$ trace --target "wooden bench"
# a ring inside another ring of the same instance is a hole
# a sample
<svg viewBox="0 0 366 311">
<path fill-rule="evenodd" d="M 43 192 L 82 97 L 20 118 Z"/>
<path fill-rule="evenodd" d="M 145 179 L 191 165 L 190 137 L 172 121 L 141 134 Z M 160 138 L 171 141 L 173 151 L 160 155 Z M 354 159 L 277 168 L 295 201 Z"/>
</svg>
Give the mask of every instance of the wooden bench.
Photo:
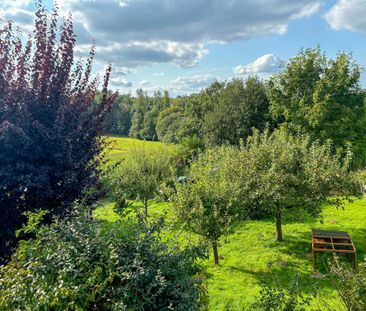
<svg viewBox="0 0 366 311">
<path fill-rule="evenodd" d="M 347 254 L 351 254 L 352 261 L 354 270 L 356 267 L 356 249 L 351 238 L 347 232 L 342 231 L 330 230 L 312 229 L 312 246 L 313 266 L 313 270 L 316 271 L 316 253 L 319 252 L 340 253 Z"/>
</svg>

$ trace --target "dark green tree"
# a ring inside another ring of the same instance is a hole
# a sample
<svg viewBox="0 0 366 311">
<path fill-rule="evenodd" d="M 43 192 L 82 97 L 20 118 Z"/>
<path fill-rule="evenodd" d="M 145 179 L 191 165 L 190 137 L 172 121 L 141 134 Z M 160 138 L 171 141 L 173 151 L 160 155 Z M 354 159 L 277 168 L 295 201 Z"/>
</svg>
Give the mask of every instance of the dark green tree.
<svg viewBox="0 0 366 311">
<path fill-rule="evenodd" d="M 112 134 L 116 134 L 125 136 L 129 135 L 131 124 L 131 117 L 132 99 L 130 95 L 119 95 L 116 100 L 112 107 L 110 112 L 107 115 L 105 120 L 106 132 Z"/>
<path fill-rule="evenodd" d="M 241 139 L 244 139 L 252 133 L 252 128 L 263 129 L 268 119 L 268 100 L 264 83 L 256 77 L 250 77 L 246 80 L 236 79 L 227 83 L 223 88 L 219 89 L 218 94 L 205 102 L 205 109 L 206 113 L 204 118 L 203 129 L 203 133 L 204 139 L 207 145 L 220 145 L 224 144 L 239 145 Z M 205 91 L 204 97 L 208 97 Z"/>
</svg>

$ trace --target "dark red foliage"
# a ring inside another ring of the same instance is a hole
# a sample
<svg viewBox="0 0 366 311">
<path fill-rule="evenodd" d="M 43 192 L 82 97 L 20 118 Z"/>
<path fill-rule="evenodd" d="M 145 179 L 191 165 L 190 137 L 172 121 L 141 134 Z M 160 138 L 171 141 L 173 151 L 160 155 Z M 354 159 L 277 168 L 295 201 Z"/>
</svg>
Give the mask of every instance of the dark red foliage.
<svg viewBox="0 0 366 311">
<path fill-rule="evenodd" d="M 85 67 L 80 61 L 74 62 L 75 37 L 71 15 L 64 19 L 61 28 L 57 27 L 58 11 L 56 7 L 50 16 L 40 4 L 36 12 L 34 35 L 24 40 L 23 34 L 14 29 L 11 22 L 0 27 L 0 256 L 8 255 L 10 248 L 15 243 L 14 232 L 25 221 L 22 212 L 41 208 L 50 210 L 51 214 L 64 215 L 73 200 L 81 196 L 84 190 L 97 182 L 100 164 L 104 159 L 100 154 L 106 144 L 102 137 L 103 129 L 103 120 L 115 99 L 116 94 L 110 95 L 107 90 L 111 67 L 107 68 L 104 78 L 101 102 L 96 106 L 93 102 L 98 85 L 98 78 L 91 79 L 91 74 L 94 51 L 92 47 Z"/>
</svg>

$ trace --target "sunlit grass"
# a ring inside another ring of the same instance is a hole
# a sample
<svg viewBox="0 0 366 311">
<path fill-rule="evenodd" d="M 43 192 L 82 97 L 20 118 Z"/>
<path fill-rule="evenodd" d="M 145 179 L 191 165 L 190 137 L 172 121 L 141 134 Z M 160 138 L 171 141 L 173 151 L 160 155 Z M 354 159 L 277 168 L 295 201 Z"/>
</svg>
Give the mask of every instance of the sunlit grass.
<svg viewBox="0 0 366 311">
<path fill-rule="evenodd" d="M 337 296 L 329 281 L 325 279 L 312 279 L 312 265 L 309 255 L 311 248 L 311 239 L 310 230 L 314 227 L 324 229 L 334 229 L 347 231 L 353 239 L 358 252 L 358 261 L 362 260 L 366 252 L 366 198 L 346 205 L 344 210 L 337 210 L 333 207 L 325 206 L 323 213 L 323 223 L 306 218 L 284 223 L 283 228 L 285 241 L 281 243 L 275 242 L 275 228 L 272 219 L 244 222 L 240 223 L 234 233 L 222 239 L 219 249 L 221 260 L 219 267 L 214 266 L 212 257 L 205 262 L 209 276 L 208 281 L 208 286 L 210 310 L 241 310 L 248 307 L 259 292 L 261 287 L 261 282 L 271 282 L 280 287 L 288 287 L 293 278 L 298 275 L 304 284 L 306 292 L 311 291 L 315 283 L 319 283 L 322 290 L 322 294 L 332 305 L 337 306 Z M 161 217 L 165 217 L 168 224 L 174 224 L 174 213 L 169 203 L 152 203 L 149 208 L 151 220 Z M 120 216 L 114 210 L 114 204 L 104 202 L 95 212 L 96 217 L 110 221 L 114 221 Z M 175 226 L 171 226 L 167 235 L 170 241 L 175 238 L 178 243 L 184 243 L 188 238 L 192 243 L 192 234 L 182 234 Z M 321 272 L 325 272 L 324 264 L 331 256 L 318 256 L 323 258 L 324 262 L 320 258 L 318 263 Z M 139 209 L 139 203 L 133 203 L 132 208 Z"/>
<path fill-rule="evenodd" d="M 108 158 L 112 161 L 117 161 L 126 159 L 132 150 L 135 148 L 145 147 L 149 149 L 160 148 L 164 145 L 160 142 L 152 141 L 145 141 L 131 138 L 127 137 L 115 136 L 109 136 L 107 139 L 110 144 L 111 150 L 107 152 Z"/>
</svg>

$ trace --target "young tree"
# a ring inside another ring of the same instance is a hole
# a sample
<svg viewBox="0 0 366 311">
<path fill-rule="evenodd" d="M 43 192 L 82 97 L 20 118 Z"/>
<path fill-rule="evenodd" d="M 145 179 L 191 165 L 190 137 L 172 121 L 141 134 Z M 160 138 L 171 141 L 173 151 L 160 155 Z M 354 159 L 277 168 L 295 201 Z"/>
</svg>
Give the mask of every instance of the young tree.
<svg viewBox="0 0 366 311">
<path fill-rule="evenodd" d="M 118 193 L 124 193 L 127 198 L 139 200 L 143 202 L 145 219 L 148 217 L 148 201 L 157 195 L 160 187 L 163 183 L 168 180 L 171 175 L 171 156 L 169 150 L 165 147 L 147 148 L 144 144 L 140 147 L 135 147 L 130 154 L 128 159 L 123 162 L 118 169 L 118 177 L 116 185 Z"/>
<path fill-rule="evenodd" d="M 104 79 L 101 102 L 97 105 L 93 103 L 99 80 L 91 78 L 94 49 L 91 50 L 85 68 L 80 61 L 75 62 L 73 55 L 75 40 L 71 15 L 65 19 L 58 36 L 57 20 L 59 15 L 56 7 L 50 18 L 44 8 L 40 4 L 36 12 L 34 36 L 25 40 L 21 33 L 13 30 L 12 22 L 0 26 L 0 209 L 0 256 L 8 254 L 15 240 L 14 232 L 24 221 L 22 212 L 36 208 L 47 209 L 53 214 L 64 214 L 70 203 L 80 196 L 85 189 L 97 181 L 100 164 L 103 159 L 99 154 L 105 147 L 105 142 L 102 137 L 104 117 L 115 99 L 115 94 L 108 95 L 107 89 L 111 68 L 108 66 Z"/>
<path fill-rule="evenodd" d="M 349 153 L 343 158 L 332 152 L 332 146 L 329 141 L 322 145 L 317 141 L 311 142 L 309 136 L 304 134 L 290 135 L 286 129 L 279 129 L 270 134 L 267 129 L 262 133 L 255 131 L 253 135 L 242 148 L 241 155 L 236 166 L 241 166 L 241 190 L 249 202 L 257 208 L 268 210 L 274 216 L 276 227 L 276 241 L 283 241 L 282 226 L 282 214 L 286 209 L 299 208 L 306 209 L 312 216 L 318 216 L 321 212 L 322 203 L 327 202 L 337 206 L 341 205 L 345 196 L 358 193 L 359 188 L 349 172 L 349 164 L 352 157 Z"/>
<path fill-rule="evenodd" d="M 211 243 L 214 255 L 214 264 L 219 265 L 218 244 L 219 240 L 222 235 L 226 235 L 232 231 L 236 222 L 240 219 L 239 212 L 243 212 L 239 207 L 239 185 L 235 169 L 233 163 L 233 150 L 229 149 L 222 148 L 208 150 L 197 159 L 192 165 L 186 180 L 181 184 L 177 184 L 177 192 L 173 202 L 178 218 L 185 228 L 203 237 Z"/>
<path fill-rule="evenodd" d="M 273 119 L 280 123 L 286 123 L 288 127 L 297 130 L 302 127 L 314 139 L 319 139 L 324 142 L 328 139 L 332 140 L 336 148 L 342 148 L 349 142 L 356 144 L 365 144 L 365 106 L 364 101 L 365 95 L 360 86 L 360 78 L 361 68 L 353 59 L 351 55 L 341 53 L 333 60 L 328 58 L 318 49 L 301 50 L 298 55 L 292 58 L 284 70 L 273 76 L 269 83 L 268 95 L 270 102 L 270 111 Z"/>
</svg>

